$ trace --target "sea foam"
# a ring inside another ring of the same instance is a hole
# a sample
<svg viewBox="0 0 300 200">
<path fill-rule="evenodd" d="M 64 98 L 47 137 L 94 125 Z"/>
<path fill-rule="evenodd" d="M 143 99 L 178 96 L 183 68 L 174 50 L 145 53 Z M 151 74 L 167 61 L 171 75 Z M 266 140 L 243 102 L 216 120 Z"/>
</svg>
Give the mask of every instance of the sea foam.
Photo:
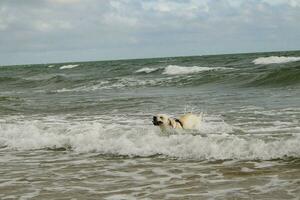
<svg viewBox="0 0 300 200">
<path fill-rule="evenodd" d="M 149 73 L 159 70 L 159 68 L 152 68 L 144 67 L 146 68 L 142 68 L 134 72 L 139 73 Z"/>
<path fill-rule="evenodd" d="M 251 62 L 253 62 L 253 63 L 258 65 L 259 64 L 275 64 L 286 63 L 291 62 L 300 61 L 300 57 L 293 57 L 277 56 L 270 56 L 268 57 L 261 57 L 257 58 Z"/>
<path fill-rule="evenodd" d="M 64 65 L 59 68 L 61 69 L 70 69 L 80 66 L 77 64 L 73 64 L 75 65 Z"/>
<path fill-rule="evenodd" d="M 174 65 L 168 65 L 164 70 L 163 74 L 170 75 L 176 75 L 191 74 L 198 73 L 206 71 L 212 71 L 217 70 L 228 69 L 230 68 L 218 67 L 205 67 L 195 66 L 189 67 Z"/>
<path fill-rule="evenodd" d="M 124 121 L 125 119 L 118 119 L 114 122 L 108 123 L 100 120 L 94 121 L 61 121 L 53 123 L 39 120 L 25 121 L 18 123 L 0 123 L 0 147 L 15 150 L 58 149 L 65 148 L 80 153 L 98 152 L 99 154 L 121 156 L 152 156 L 159 155 L 172 158 L 200 160 L 223 160 L 227 159 L 242 160 L 267 160 L 287 157 L 300 157 L 300 135 L 296 133 L 293 137 L 287 138 L 279 138 L 275 140 L 264 140 L 260 137 L 250 136 L 242 136 L 230 134 L 231 130 L 226 124 L 222 123 L 209 124 L 209 122 L 202 122 L 207 123 L 200 132 L 208 134 L 192 134 L 186 133 L 167 135 L 162 134 L 159 129 L 141 120 Z M 122 123 L 115 123 L 120 120 Z"/>
</svg>

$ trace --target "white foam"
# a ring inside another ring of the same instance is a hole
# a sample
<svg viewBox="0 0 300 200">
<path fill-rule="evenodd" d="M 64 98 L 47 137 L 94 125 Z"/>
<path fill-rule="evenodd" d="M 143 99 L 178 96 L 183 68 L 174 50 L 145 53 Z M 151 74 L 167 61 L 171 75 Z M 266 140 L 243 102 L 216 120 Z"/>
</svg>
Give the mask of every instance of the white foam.
<svg viewBox="0 0 300 200">
<path fill-rule="evenodd" d="M 159 84 L 168 83 L 172 82 L 172 78 L 167 77 L 154 79 L 141 79 L 126 77 L 124 77 L 119 80 L 118 81 L 113 83 L 109 81 L 100 81 L 98 84 L 86 86 L 82 86 L 74 88 L 64 88 L 56 90 L 54 91 L 59 93 L 62 92 L 73 92 L 92 91 L 99 90 L 114 89 L 118 89 L 128 87 L 134 87 L 151 86 L 155 86 Z"/>
<path fill-rule="evenodd" d="M 277 56 L 271 56 L 267 57 L 261 57 L 257 58 L 252 61 L 253 63 L 258 65 L 259 64 L 275 64 L 286 63 L 291 62 L 300 61 L 300 57 L 293 57 Z"/>
<path fill-rule="evenodd" d="M 105 81 L 100 81 L 99 83 L 91 86 L 82 86 L 74 88 L 68 89 L 69 88 L 64 88 L 56 90 L 54 91 L 58 93 L 67 92 L 77 92 L 92 91 L 96 90 L 105 89 L 112 87 L 113 86 L 109 83 L 111 82 Z"/>
<path fill-rule="evenodd" d="M 267 161 L 263 162 L 259 163 L 261 162 L 256 162 L 254 163 L 254 167 L 258 169 L 263 168 L 267 168 L 275 166 L 273 165 L 278 165 L 278 163 L 271 162 Z"/>
<path fill-rule="evenodd" d="M 21 150 L 30 150 L 48 148 L 71 148 L 73 151 L 81 153 L 86 152 L 97 152 L 101 154 L 112 155 L 139 156 L 145 156 L 162 155 L 168 157 L 199 160 L 231 159 L 242 160 L 250 160 L 257 159 L 266 160 L 280 158 L 284 158 L 285 156 L 300 157 L 300 134 L 296 134 L 292 137 L 288 138 L 278 138 L 275 140 L 264 140 L 255 136 L 241 136 L 229 134 L 231 130 L 225 127 L 223 123 L 216 124 L 211 124 L 209 134 L 204 135 L 180 134 L 167 136 L 160 133 L 159 129 L 150 125 L 148 121 L 133 119 L 129 120 L 128 117 L 91 121 L 84 120 L 74 121 L 70 121 L 62 120 L 58 121 L 44 120 L 34 120 L 6 122 L 0 122 L 0 146 L 10 149 Z M 205 128 L 201 131 L 207 132 Z"/>
<path fill-rule="evenodd" d="M 56 66 L 54 65 L 49 65 L 48 68 L 52 68 Z"/>
<path fill-rule="evenodd" d="M 70 69 L 80 66 L 78 64 L 70 65 L 72 64 L 68 65 L 64 65 L 59 68 L 62 69 Z"/>
<path fill-rule="evenodd" d="M 248 172 L 252 172 L 256 170 L 254 170 L 246 167 L 242 167 L 241 170 L 241 172 L 246 172 L 247 173 Z"/>
<path fill-rule="evenodd" d="M 134 72 L 139 73 L 149 73 L 159 70 L 159 68 L 152 68 L 144 67 L 146 68 L 142 68 Z"/>
<path fill-rule="evenodd" d="M 174 65 L 168 65 L 164 70 L 163 74 L 170 75 L 178 75 L 191 74 L 203 72 L 208 71 L 221 70 L 225 69 L 229 69 L 231 68 L 217 67 L 203 67 L 195 66 L 189 67 Z"/>
</svg>

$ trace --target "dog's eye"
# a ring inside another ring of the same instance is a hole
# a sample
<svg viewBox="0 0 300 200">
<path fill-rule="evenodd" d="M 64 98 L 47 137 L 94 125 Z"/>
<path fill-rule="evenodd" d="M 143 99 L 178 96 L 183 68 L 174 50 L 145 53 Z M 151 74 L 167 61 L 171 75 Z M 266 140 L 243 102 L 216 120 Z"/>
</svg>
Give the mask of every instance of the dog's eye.
<svg viewBox="0 0 300 200">
<path fill-rule="evenodd" d="M 163 119 L 162 115 L 160 118 L 161 119 Z"/>
</svg>

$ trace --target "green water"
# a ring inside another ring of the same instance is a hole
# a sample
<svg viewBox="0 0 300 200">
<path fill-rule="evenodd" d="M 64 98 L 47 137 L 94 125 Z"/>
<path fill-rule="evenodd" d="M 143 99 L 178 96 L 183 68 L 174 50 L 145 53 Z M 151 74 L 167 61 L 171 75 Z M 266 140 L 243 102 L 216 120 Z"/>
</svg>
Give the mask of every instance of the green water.
<svg viewBox="0 0 300 200">
<path fill-rule="evenodd" d="M 130 60 L 14 66 L 0 66 L 0 199 L 35 199 L 97 199 L 297 199 L 300 195 L 299 185 L 300 181 L 299 161 L 300 155 L 300 52 L 283 52 L 187 57 Z M 190 131 L 172 135 L 165 135 L 152 125 L 152 116 L 158 113 L 165 113 L 176 118 L 185 112 L 204 113 L 204 119 L 198 130 Z"/>
</svg>

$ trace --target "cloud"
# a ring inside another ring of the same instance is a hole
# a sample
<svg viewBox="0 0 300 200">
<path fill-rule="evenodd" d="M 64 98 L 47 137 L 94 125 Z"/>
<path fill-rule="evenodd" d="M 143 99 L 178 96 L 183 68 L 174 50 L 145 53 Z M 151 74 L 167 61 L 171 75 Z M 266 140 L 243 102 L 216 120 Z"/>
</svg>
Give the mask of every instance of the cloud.
<svg viewBox="0 0 300 200">
<path fill-rule="evenodd" d="M 166 0 L 168 1 L 161 0 L 157 0 L 159 1 L 146 1 L 142 3 L 142 8 L 145 10 L 150 10 L 150 11 L 162 13 L 166 13 L 179 16 L 187 17 L 189 18 L 193 16 L 197 16 L 198 13 L 205 12 L 209 12 L 209 7 L 207 1 L 186 1 L 188 2 L 180 1 L 174 1 Z"/>
<path fill-rule="evenodd" d="M 300 46 L 299 38 L 300 30 L 299 24 L 300 16 L 299 10 L 300 0 L 251 0 L 247 1 L 233 0 L 202 0 L 109 0 L 105 1 L 93 0 L 28 0 L 24 1 L 14 0 L 0 0 L 0 7 L 0 60 L 4 63 L 20 63 L 24 60 L 34 62 L 48 62 L 68 60 L 80 60 L 140 57 L 163 56 L 234 52 L 293 49 Z M 10 59 L 15 55 L 19 55 L 20 60 Z"/>
<path fill-rule="evenodd" d="M 285 6 L 296 7 L 300 7 L 300 1 L 298 0 L 263 0 L 262 2 L 266 3 L 273 6 Z"/>
<path fill-rule="evenodd" d="M 80 0 L 47 0 L 51 3 L 56 4 L 71 4 L 83 2 Z"/>
</svg>

